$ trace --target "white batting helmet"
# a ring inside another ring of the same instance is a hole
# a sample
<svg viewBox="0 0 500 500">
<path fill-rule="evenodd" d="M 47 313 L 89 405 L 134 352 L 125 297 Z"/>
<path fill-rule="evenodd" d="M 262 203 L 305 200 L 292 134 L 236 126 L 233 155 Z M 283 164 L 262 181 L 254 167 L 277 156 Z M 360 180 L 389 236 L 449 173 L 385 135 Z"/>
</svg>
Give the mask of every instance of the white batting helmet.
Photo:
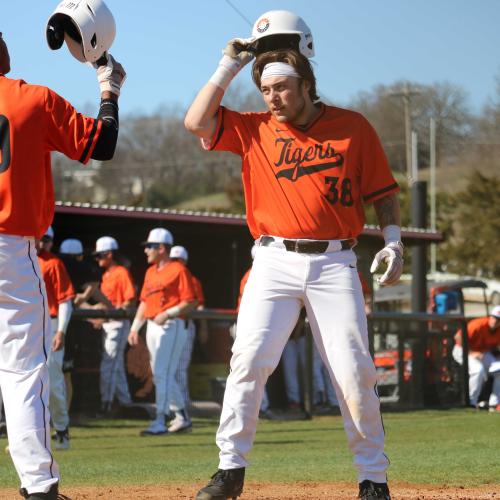
<svg viewBox="0 0 500 500">
<path fill-rule="evenodd" d="M 310 58 L 314 56 L 314 50 L 313 39 L 311 31 L 302 18 L 292 12 L 284 10 L 273 10 L 265 13 L 260 16 L 253 26 L 252 35 L 255 39 L 253 43 L 256 53 L 261 53 L 282 48 L 293 48 L 297 50 L 306 57 Z"/>
<path fill-rule="evenodd" d="M 116 28 L 112 13 L 102 0 L 62 0 L 48 20 L 46 34 L 48 45 L 53 50 L 60 49 L 65 41 L 72 55 L 81 62 L 95 63 L 111 46 L 115 38 Z"/>
</svg>

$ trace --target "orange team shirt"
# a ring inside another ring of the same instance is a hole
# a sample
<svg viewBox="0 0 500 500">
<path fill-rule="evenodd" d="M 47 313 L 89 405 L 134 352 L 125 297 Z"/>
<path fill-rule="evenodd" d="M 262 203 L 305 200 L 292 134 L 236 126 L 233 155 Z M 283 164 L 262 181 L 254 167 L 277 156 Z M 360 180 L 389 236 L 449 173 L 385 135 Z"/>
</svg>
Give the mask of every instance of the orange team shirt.
<svg viewBox="0 0 500 500">
<path fill-rule="evenodd" d="M 188 269 L 182 264 L 178 262 L 169 262 L 159 270 L 156 264 L 149 267 L 146 272 L 144 282 L 139 299 L 146 304 L 145 315 L 146 319 L 152 319 L 159 313 L 184 301 L 191 301 L 195 299 L 195 294 L 192 282 L 192 276 Z"/>
<path fill-rule="evenodd" d="M 106 270 L 102 276 L 100 288 L 102 292 L 110 301 L 114 307 L 119 308 L 126 302 L 131 301 L 137 296 L 132 278 L 128 270 L 124 266 L 116 265 Z"/>
<path fill-rule="evenodd" d="M 492 332 L 488 325 L 489 317 L 482 317 L 484 318 L 479 318 L 469 321 L 467 325 L 467 329 L 469 344 L 469 350 L 479 352 L 487 352 L 500 345 L 500 327 Z"/>
<path fill-rule="evenodd" d="M 101 121 L 81 115 L 64 99 L 46 87 L 30 85 L 21 80 L 14 80 L 0 75 L 0 233 L 13 235 L 41 237 L 52 221 L 54 210 L 54 193 L 51 169 L 51 151 L 61 152 L 71 159 L 87 163 L 93 151 L 101 130 Z"/>
<path fill-rule="evenodd" d="M 205 301 L 202 287 L 201 283 L 199 279 L 193 275 L 191 275 L 192 277 L 192 283 L 194 291 L 194 296 L 195 298 L 198 302 L 197 307 L 205 305 Z"/>
<path fill-rule="evenodd" d="M 300 130 L 287 123 L 279 123 L 270 112 L 252 113 L 239 113 L 223 107 L 219 108 L 216 132 L 211 143 L 202 142 L 206 149 L 234 152 L 242 157 L 242 174 L 245 196 L 248 226 L 254 239 L 264 235 L 273 235 L 287 238 L 332 239 L 345 239 L 357 237 L 363 228 L 365 219 L 363 205 L 395 192 L 400 189 L 393 176 L 376 132 L 363 116 L 355 112 L 321 104 L 321 114 L 306 130 Z"/>
<path fill-rule="evenodd" d="M 47 294 L 49 312 L 51 317 L 56 317 L 58 314 L 58 308 L 59 304 L 75 297 L 75 292 L 68 273 L 64 264 L 57 256 L 49 252 L 43 250 L 38 254 L 38 259 L 45 285 Z"/>
</svg>

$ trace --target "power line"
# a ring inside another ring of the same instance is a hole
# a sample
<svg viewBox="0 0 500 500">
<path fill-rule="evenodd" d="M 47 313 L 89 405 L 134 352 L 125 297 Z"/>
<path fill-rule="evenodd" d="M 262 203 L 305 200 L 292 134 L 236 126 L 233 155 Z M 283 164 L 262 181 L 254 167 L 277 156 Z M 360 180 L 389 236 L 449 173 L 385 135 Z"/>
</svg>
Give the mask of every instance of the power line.
<svg viewBox="0 0 500 500">
<path fill-rule="evenodd" d="M 243 19 L 251 26 L 253 26 L 253 23 L 236 7 L 230 0 L 226 0 L 226 3 Z"/>
</svg>

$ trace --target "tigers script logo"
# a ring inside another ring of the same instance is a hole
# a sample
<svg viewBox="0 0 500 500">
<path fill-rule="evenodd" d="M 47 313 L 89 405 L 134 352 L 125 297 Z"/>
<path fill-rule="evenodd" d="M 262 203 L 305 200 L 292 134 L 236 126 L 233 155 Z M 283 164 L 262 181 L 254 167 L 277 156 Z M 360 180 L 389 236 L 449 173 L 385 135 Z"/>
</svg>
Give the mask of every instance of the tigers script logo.
<svg viewBox="0 0 500 500">
<path fill-rule="evenodd" d="M 294 182 L 302 176 L 307 175 L 343 165 L 344 159 L 341 153 L 337 152 L 329 142 L 325 144 L 316 144 L 305 149 L 298 147 L 293 148 L 293 138 L 278 138 L 275 142 L 276 146 L 281 148 L 278 161 L 273 164 L 277 167 L 286 166 L 290 166 L 279 171 L 276 175 L 278 179 L 282 177 Z"/>
</svg>

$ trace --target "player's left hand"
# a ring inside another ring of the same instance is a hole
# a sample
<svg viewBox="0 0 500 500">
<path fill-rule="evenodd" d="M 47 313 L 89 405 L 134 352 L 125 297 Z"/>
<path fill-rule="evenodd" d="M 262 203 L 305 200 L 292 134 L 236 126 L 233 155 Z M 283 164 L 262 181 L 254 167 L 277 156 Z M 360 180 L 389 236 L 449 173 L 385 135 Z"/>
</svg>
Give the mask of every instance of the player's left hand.
<svg viewBox="0 0 500 500">
<path fill-rule="evenodd" d="M 114 59 L 111 54 L 105 54 L 107 61 L 106 65 L 98 65 L 94 62 L 94 66 L 97 70 L 97 77 L 101 93 L 106 92 L 110 92 L 119 97 L 121 89 L 126 79 L 126 73 L 122 65 Z"/>
<path fill-rule="evenodd" d="M 153 321 L 157 324 L 161 326 L 163 326 L 166 322 L 168 319 L 168 313 L 165 311 L 163 311 L 156 316 Z"/>
<path fill-rule="evenodd" d="M 52 352 L 55 352 L 61 350 L 64 346 L 64 333 L 60 331 L 57 331 L 54 335 L 52 340 L 51 347 Z"/>
<path fill-rule="evenodd" d="M 377 280 L 379 284 L 385 286 L 395 284 L 399 279 L 403 270 L 403 246 L 401 242 L 391 242 L 374 256 L 375 257 L 371 265 L 370 272 L 373 273 L 377 270 L 381 262 L 387 263 L 387 268 L 384 274 L 379 278 Z"/>
</svg>

